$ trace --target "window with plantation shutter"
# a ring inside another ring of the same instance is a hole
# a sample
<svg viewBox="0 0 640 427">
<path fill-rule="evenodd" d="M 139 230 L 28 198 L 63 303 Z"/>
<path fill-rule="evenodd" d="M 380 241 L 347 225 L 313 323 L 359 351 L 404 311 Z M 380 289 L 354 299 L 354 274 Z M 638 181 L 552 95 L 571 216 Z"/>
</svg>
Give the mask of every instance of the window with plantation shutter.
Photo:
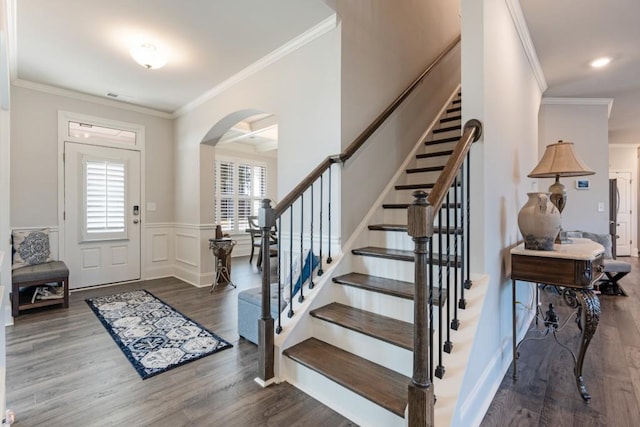
<svg viewBox="0 0 640 427">
<path fill-rule="evenodd" d="M 218 159 L 215 164 L 214 203 L 214 220 L 216 225 L 220 224 L 224 232 L 243 232 L 248 226 L 248 216 L 257 215 L 261 200 L 266 196 L 267 174 L 267 169 L 265 165 L 245 160 L 228 160 Z"/>
<path fill-rule="evenodd" d="M 123 239 L 127 237 L 126 228 L 126 195 L 125 191 L 126 185 L 126 162 L 117 160 L 98 160 L 84 159 L 84 201 L 83 205 L 84 213 L 84 223 L 82 235 L 83 240 Z"/>
</svg>

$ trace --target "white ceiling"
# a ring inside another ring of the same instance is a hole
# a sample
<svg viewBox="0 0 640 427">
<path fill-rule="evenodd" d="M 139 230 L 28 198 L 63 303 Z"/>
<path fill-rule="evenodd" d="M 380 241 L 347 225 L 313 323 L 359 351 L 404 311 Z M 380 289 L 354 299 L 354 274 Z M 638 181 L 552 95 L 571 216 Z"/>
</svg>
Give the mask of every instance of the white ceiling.
<svg viewBox="0 0 640 427">
<path fill-rule="evenodd" d="M 81 0 L 17 0 L 16 5 L 16 58 L 11 78 L 26 85 L 36 83 L 103 97 L 108 93 L 116 93 L 119 100 L 169 113 L 174 113 L 273 51 L 334 14 L 323 0 Z M 566 97 L 614 98 L 610 122 L 610 135 L 640 134 L 640 73 L 640 0 L 519 0 L 548 86 L 545 96 Z M 152 41 L 168 53 L 168 65 L 158 70 L 147 70 L 135 63 L 129 55 L 130 46 L 144 38 Z M 589 60 L 602 55 L 612 56 L 615 60 L 606 69 L 594 70 L 588 66 Z"/>
<path fill-rule="evenodd" d="M 613 98 L 613 106 L 609 122 L 609 142 L 640 142 L 640 0 L 520 0 L 521 5 L 534 46 L 548 86 L 544 96 L 554 97 Z M 608 67 L 596 69 L 590 67 L 590 61 L 600 56 L 608 56 L 614 59 Z"/>
<path fill-rule="evenodd" d="M 17 59 L 11 78 L 80 92 L 103 97 L 110 93 L 117 94 L 119 100 L 165 112 L 173 113 L 335 13 L 321 0 L 173 0 L 17 0 L 15 14 Z M 133 45 L 145 40 L 153 43 L 168 54 L 168 65 L 158 70 L 146 70 L 131 59 L 129 51 Z"/>
</svg>

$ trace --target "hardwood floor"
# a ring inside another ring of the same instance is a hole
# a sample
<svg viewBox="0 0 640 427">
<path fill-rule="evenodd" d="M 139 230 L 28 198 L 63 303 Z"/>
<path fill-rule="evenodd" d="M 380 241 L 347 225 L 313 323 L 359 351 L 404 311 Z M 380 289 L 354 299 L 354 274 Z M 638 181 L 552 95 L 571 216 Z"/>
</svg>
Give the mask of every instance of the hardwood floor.
<svg viewBox="0 0 640 427">
<path fill-rule="evenodd" d="M 518 381 L 512 381 L 512 366 L 508 371 L 481 425 L 485 427 L 498 426 L 599 426 L 619 427 L 640 425 L 640 263 L 637 258 L 621 258 L 632 263 L 632 272 L 620 281 L 629 297 L 600 295 L 601 311 L 600 323 L 586 355 L 583 376 L 592 399 L 588 404 L 583 403 L 575 384 L 571 355 L 554 343 L 552 337 L 542 342 L 530 341 L 522 345 L 518 362 Z M 577 346 L 578 331 L 573 322 L 559 336 Z M 557 301 L 557 307 L 565 305 Z M 545 292 L 544 299 L 550 298 Z"/>
<path fill-rule="evenodd" d="M 248 262 L 248 257 L 233 258 L 232 279 L 238 287 L 220 286 L 211 294 L 208 288 L 197 288 L 174 278 L 168 278 L 72 292 L 69 309 L 51 308 L 24 312 L 15 321 L 15 325 L 6 328 L 7 356 L 7 407 L 15 411 L 17 420 L 15 427 L 54 426 L 244 426 L 351 426 L 355 424 L 290 385 L 283 383 L 263 389 L 254 382 L 257 371 L 257 346 L 237 336 L 236 320 L 238 291 L 260 285 L 261 276 Z M 142 288 L 146 289 L 181 312 L 231 342 L 234 347 L 187 364 L 143 381 L 133 368 L 85 302 L 86 298 Z"/>
</svg>

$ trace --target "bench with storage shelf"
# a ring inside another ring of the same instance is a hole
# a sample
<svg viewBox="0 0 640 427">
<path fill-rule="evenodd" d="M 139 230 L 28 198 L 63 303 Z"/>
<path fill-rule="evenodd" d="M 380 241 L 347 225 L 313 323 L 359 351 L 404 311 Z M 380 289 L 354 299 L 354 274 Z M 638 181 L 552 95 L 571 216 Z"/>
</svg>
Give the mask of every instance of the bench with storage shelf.
<svg viewBox="0 0 640 427">
<path fill-rule="evenodd" d="M 68 281 L 69 271 L 65 263 L 61 261 L 52 261 L 44 263 L 17 268 L 12 271 L 12 293 L 11 297 L 12 305 L 12 316 L 15 317 L 23 310 L 31 309 L 51 305 L 63 305 L 64 308 L 68 308 L 69 300 L 69 288 Z M 33 294 L 41 288 L 47 289 L 51 283 L 57 284 L 57 287 L 51 287 L 56 291 L 52 292 L 46 291 L 39 297 Z"/>
</svg>

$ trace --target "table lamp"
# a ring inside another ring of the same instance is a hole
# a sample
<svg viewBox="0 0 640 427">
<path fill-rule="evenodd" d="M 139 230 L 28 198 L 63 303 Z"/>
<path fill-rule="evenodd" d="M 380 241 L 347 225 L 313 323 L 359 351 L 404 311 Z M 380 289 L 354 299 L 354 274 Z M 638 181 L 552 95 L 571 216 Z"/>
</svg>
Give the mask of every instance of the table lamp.
<svg viewBox="0 0 640 427">
<path fill-rule="evenodd" d="M 566 204 L 567 197 L 565 187 L 559 180 L 560 177 L 573 177 L 591 175 L 596 173 L 585 165 L 577 156 L 573 149 L 574 145 L 572 142 L 565 142 L 561 140 L 556 143 L 548 145 L 541 159 L 538 164 L 527 176 L 531 178 L 551 178 L 555 177 L 555 181 L 549 188 L 551 202 L 555 205 L 561 214 Z M 568 243 L 568 241 L 560 241 L 561 233 L 559 233 L 555 243 Z"/>
</svg>

